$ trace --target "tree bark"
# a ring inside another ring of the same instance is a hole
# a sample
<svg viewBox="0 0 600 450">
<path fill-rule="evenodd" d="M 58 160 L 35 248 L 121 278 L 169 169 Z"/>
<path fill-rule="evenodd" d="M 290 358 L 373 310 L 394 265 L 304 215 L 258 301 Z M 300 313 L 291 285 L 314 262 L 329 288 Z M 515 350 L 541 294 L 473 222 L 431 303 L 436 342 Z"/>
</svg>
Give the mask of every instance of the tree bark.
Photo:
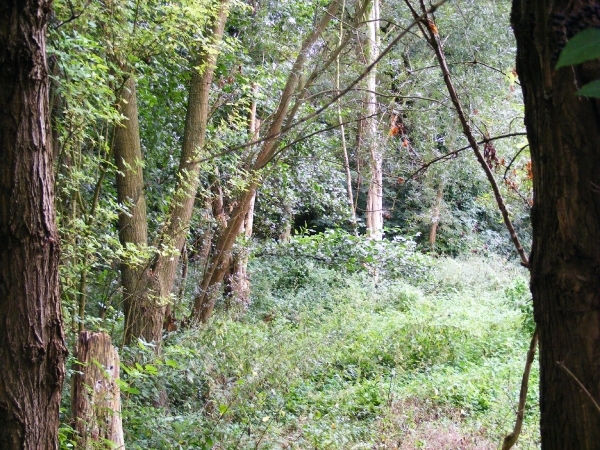
<svg viewBox="0 0 600 450">
<path fill-rule="evenodd" d="M 52 152 L 48 99 L 48 77 L 46 61 L 46 26 L 50 10 L 50 1 L 22 1 L 6 0 L 0 3 L 0 286 L 0 409 L 0 449 L 58 449 L 59 404 L 65 370 L 64 363 L 66 353 L 59 300 L 59 239 L 55 221 Z"/>
<path fill-rule="evenodd" d="M 367 81 L 365 132 L 365 140 L 369 150 L 369 160 L 370 178 L 367 196 L 367 207 L 366 216 L 367 236 L 380 241 L 383 237 L 383 196 L 382 149 L 379 144 L 378 125 L 377 78 L 376 65 L 368 74 Z M 368 65 L 373 64 L 379 55 L 379 0 L 373 0 L 369 16 L 367 50 L 368 48 Z"/>
<path fill-rule="evenodd" d="M 540 346 L 540 399 L 542 448 L 546 450 L 571 448 L 585 450 L 597 449 L 600 442 L 600 414 L 590 396 L 597 402 L 600 398 L 600 120 L 599 100 L 577 97 L 576 90 L 587 82 L 600 78 L 600 64 L 596 61 L 554 71 L 558 55 L 565 42 L 565 36 L 570 37 L 579 29 L 598 26 L 598 21 L 590 11 L 598 11 L 598 2 L 533 0 L 514 0 L 512 22 L 517 42 L 517 67 L 525 102 L 525 117 L 533 168 L 534 204 L 532 210 L 533 239 L 531 261 L 531 288 Z M 585 392 L 576 380 L 590 393 Z"/>
<path fill-rule="evenodd" d="M 135 258 L 146 250 L 148 242 L 146 205 L 144 189 L 143 166 L 143 156 L 141 150 L 135 80 L 131 75 L 125 82 L 119 94 L 119 110 L 125 119 L 123 124 L 115 128 L 113 150 L 115 161 L 118 171 L 116 177 L 118 202 L 127 210 L 119 212 L 119 238 L 122 245 L 135 253 Z M 161 340 L 156 335 L 162 331 L 162 321 L 159 331 L 155 326 L 156 322 L 161 321 L 160 311 L 148 297 L 146 290 L 148 283 L 147 277 L 148 263 L 132 262 L 132 257 L 121 262 L 121 282 L 123 290 L 126 341 L 130 343 L 131 337 L 142 338 L 149 342 Z"/>
<path fill-rule="evenodd" d="M 76 369 L 72 382 L 74 386 L 71 402 L 74 421 L 74 427 L 78 434 L 77 441 L 79 449 L 125 449 L 121 416 L 120 390 L 117 381 L 119 377 L 119 357 L 116 350 L 113 346 L 109 335 L 103 332 L 95 333 L 83 331 L 79 336 Z"/>
<path fill-rule="evenodd" d="M 432 209 L 432 216 L 429 237 L 429 243 L 432 251 L 435 251 L 435 248 L 437 236 L 437 230 L 439 225 L 440 219 L 441 206 L 443 198 L 444 183 L 441 180 L 437 190 L 437 191 L 434 205 Z"/>
<path fill-rule="evenodd" d="M 149 342 L 161 343 L 166 307 L 170 300 L 180 255 L 187 236 L 199 181 L 200 153 L 204 146 L 208 116 L 210 89 L 229 8 L 229 0 L 219 0 L 217 13 L 212 23 L 210 44 L 203 49 L 194 63 L 178 174 L 179 180 L 169 208 L 169 213 L 159 238 L 158 247 L 161 251 L 143 266 L 123 265 L 122 279 L 124 290 L 126 323 L 124 341 L 129 344 L 134 338 L 142 338 Z M 129 159 L 117 158 L 117 162 L 124 161 L 121 171 L 121 187 L 124 201 L 130 206 L 131 217 L 120 217 L 120 235 L 122 244 L 147 245 L 147 221 L 143 196 L 143 183 L 139 137 L 135 138 L 135 130 L 121 130 L 124 148 L 121 156 L 126 155 Z M 131 94 L 122 104 L 122 110 L 127 119 L 128 127 L 137 128 L 137 117 L 135 103 L 135 88 L 132 77 L 123 88 L 124 95 Z"/>
</svg>

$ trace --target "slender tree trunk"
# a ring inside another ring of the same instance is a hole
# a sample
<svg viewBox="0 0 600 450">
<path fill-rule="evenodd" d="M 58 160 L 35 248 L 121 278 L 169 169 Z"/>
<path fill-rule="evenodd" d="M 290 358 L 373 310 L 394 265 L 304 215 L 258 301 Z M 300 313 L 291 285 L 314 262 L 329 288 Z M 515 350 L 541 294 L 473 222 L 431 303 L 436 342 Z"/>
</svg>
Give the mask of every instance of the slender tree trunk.
<svg viewBox="0 0 600 450">
<path fill-rule="evenodd" d="M 133 256 L 138 257 L 146 251 L 148 242 L 146 203 L 144 190 L 143 163 L 140 140 L 135 81 L 132 75 L 126 81 L 120 92 L 119 110 L 126 120 L 114 130 L 113 151 L 118 171 L 116 176 L 118 201 L 126 210 L 119 213 L 119 236 L 122 246 L 135 254 L 130 258 L 121 262 L 121 282 L 123 290 L 126 341 L 129 342 L 132 337 L 141 338 L 149 342 L 161 340 L 156 336 L 162 332 L 162 319 L 160 315 L 160 308 L 155 307 L 154 302 L 147 296 L 148 276 L 148 263 L 132 263 Z M 156 328 L 156 322 L 161 322 L 161 328 Z"/>
<path fill-rule="evenodd" d="M 580 1 L 518 0 L 513 3 L 512 21 L 517 43 L 517 69 L 523 90 L 525 105 L 525 120 L 533 165 L 534 204 L 532 210 L 533 241 L 531 260 L 531 287 L 540 346 L 540 385 L 541 441 L 543 450 L 564 449 L 592 450 L 600 447 L 600 410 L 596 407 L 600 400 L 600 101 L 576 96 L 577 89 L 588 82 L 600 78 L 600 64 L 596 61 L 554 71 L 558 54 L 565 42 L 565 33 L 568 38 L 581 28 L 599 26 L 590 9 L 598 12 L 598 3 Z"/>
<path fill-rule="evenodd" d="M 0 3 L 0 286 L 0 420 L 0 449 L 46 450 L 58 448 L 59 403 L 65 370 L 64 363 L 66 354 L 59 301 L 59 240 L 55 220 L 51 134 L 49 125 L 48 80 L 46 61 L 46 26 L 50 10 L 50 1 L 16 1 L 6 0 Z"/>
<path fill-rule="evenodd" d="M 366 113 L 365 141 L 368 146 L 370 177 L 367 199 L 367 209 L 366 214 L 367 236 L 380 241 L 383 236 L 383 200 L 382 149 L 379 142 L 378 127 L 377 74 L 377 70 L 375 66 L 367 76 Z M 369 16 L 367 50 L 368 48 L 368 65 L 372 64 L 379 56 L 379 0 L 373 0 Z"/>
<path fill-rule="evenodd" d="M 434 205 L 432 209 L 432 215 L 430 231 L 429 236 L 429 243 L 432 251 L 435 251 L 436 240 L 437 236 L 437 230 L 439 225 L 440 219 L 441 204 L 443 197 L 444 183 L 441 181 L 438 187 L 435 201 Z"/>
<path fill-rule="evenodd" d="M 283 211 L 281 215 L 280 220 L 283 225 L 283 229 L 278 237 L 279 241 L 284 243 L 290 241 L 292 232 L 292 224 L 294 220 L 292 206 L 288 198 L 283 198 L 283 205 L 282 209 Z"/>
<path fill-rule="evenodd" d="M 226 283 L 229 287 L 229 292 L 234 301 L 246 308 L 250 305 L 250 282 L 247 274 L 248 256 L 248 247 L 244 245 L 239 245 L 233 249 L 232 255 L 231 270 Z M 254 208 L 256 193 L 250 201 L 250 204 L 244 220 L 242 232 L 248 240 L 251 237 L 253 224 Z"/>
<path fill-rule="evenodd" d="M 352 180 L 345 133 L 345 128 L 343 124 L 343 120 L 341 99 L 338 99 L 337 106 L 338 120 L 340 124 L 340 129 L 342 149 L 343 160 L 346 178 L 346 185 L 348 206 L 351 214 L 351 221 L 355 234 L 357 234 L 357 227 L 356 212 L 354 206 L 354 202 L 352 186 Z M 336 91 L 340 92 L 340 75 L 341 71 L 339 54 L 336 59 Z M 340 20 L 338 42 L 341 47 L 343 41 L 343 22 Z M 344 16 L 346 3 L 344 1 L 342 12 L 342 17 Z"/>
<path fill-rule="evenodd" d="M 247 273 L 247 267 L 249 258 L 247 245 L 240 245 L 236 250 L 235 246 L 232 255 L 231 270 L 226 281 L 230 295 L 234 301 L 246 308 L 250 305 L 250 282 Z M 259 138 L 259 133 L 261 122 L 256 115 L 256 103 L 254 100 L 251 105 L 249 119 L 249 135 L 251 139 L 256 140 Z M 248 240 L 252 235 L 253 229 L 254 211 L 256 192 L 251 200 L 245 217 L 242 231 Z M 252 88 L 256 92 L 257 86 Z"/>
<path fill-rule="evenodd" d="M 166 255 L 158 253 L 144 266 L 122 265 L 122 277 L 124 290 L 126 323 L 125 330 L 125 343 L 130 343 L 135 337 L 157 343 L 161 342 L 166 308 L 171 296 L 180 254 L 187 236 L 199 181 L 200 153 L 204 145 L 208 117 L 210 89 L 229 8 L 229 0 L 219 0 L 217 13 L 211 29 L 211 42 L 200 54 L 195 62 L 191 81 L 183 143 L 178 173 L 179 181 L 169 208 L 169 215 L 161 232 L 158 247 L 165 247 L 174 250 Z M 141 174 L 141 152 L 136 151 L 139 146 L 139 133 L 136 141 L 134 135 L 138 117 L 133 110 L 135 106 L 135 86 L 131 78 L 125 85 L 123 93 L 131 96 L 124 99 L 122 110 L 128 119 L 126 127 L 122 130 L 122 145 L 115 145 L 115 158 L 124 164 L 120 167 L 122 199 L 136 215 L 120 218 L 120 234 L 123 245 L 132 244 L 136 246 L 147 245 L 147 221 L 143 199 L 143 178 Z M 121 159 L 117 154 L 116 147 L 122 148 Z"/>
<path fill-rule="evenodd" d="M 335 0 L 329 6 L 327 11 L 313 31 L 304 42 L 297 58 L 291 70 L 282 93 L 278 107 L 267 133 L 268 139 L 266 139 L 250 171 L 250 176 L 253 180 L 238 200 L 229 220 L 226 228 L 219 238 L 214 255 L 212 256 L 200 286 L 200 290 L 195 299 L 192 318 L 204 322 L 212 315 L 212 311 L 224 277 L 227 272 L 232 249 L 236 239 L 242 230 L 245 218 L 255 197 L 258 185 L 257 174 L 262 169 L 273 159 L 277 152 L 277 145 L 279 141 L 279 135 L 286 117 L 290 122 L 289 108 L 292 98 L 298 87 L 301 75 L 313 45 L 324 31 L 339 7 L 339 1 Z"/>
</svg>

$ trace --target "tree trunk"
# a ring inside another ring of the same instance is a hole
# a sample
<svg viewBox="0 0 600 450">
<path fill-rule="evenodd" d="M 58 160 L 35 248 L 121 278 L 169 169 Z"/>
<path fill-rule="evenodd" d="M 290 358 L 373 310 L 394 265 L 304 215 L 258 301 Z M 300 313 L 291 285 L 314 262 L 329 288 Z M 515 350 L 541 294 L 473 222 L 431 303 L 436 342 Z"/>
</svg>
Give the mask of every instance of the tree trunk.
<svg viewBox="0 0 600 450">
<path fill-rule="evenodd" d="M 157 255 L 144 266 L 123 265 L 122 277 L 124 290 L 126 323 L 125 330 L 125 343 L 130 343 L 135 337 L 157 343 L 161 342 L 166 308 L 171 296 L 180 254 L 187 236 L 199 181 L 200 161 L 200 152 L 204 146 L 208 116 L 209 96 L 218 54 L 229 9 L 229 0 L 220 0 L 218 10 L 211 29 L 211 42 L 201 53 L 195 61 L 191 81 L 183 143 L 178 173 L 180 178 L 169 208 L 169 214 L 160 235 L 159 248 L 166 247 L 174 251 Z M 139 131 L 137 142 L 134 138 L 134 130 L 122 130 L 126 154 L 129 158 L 120 171 L 131 179 L 122 179 L 124 200 L 130 207 L 134 205 L 139 216 L 125 217 L 120 225 L 120 234 L 123 244 L 143 245 L 147 224 L 145 216 L 145 201 L 143 212 L 141 206 L 143 180 L 139 160 L 142 154 L 135 149 L 139 146 Z M 135 128 L 137 124 L 137 113 L 134 120 L 135 87 L 131 78 L 125 86 L 124 93 L 131 92 L 131 97 L 122 107 L 124 114 L 130 109 L 128 124 Z"/>
<path fill-rule="evenodd" d="M 440 181 L 437 191 L 435 202 L 432 211 L 432 215 L 430 231 L 429 236 L 429 243 L 432 251 L 435 251 L 435 248 L 437 236 L 437 230 L 439 225 L 440 219 L 440 214 L 442 201 L 443 197 L 444 183 Z"/>
<path fill-rule="evenodd" d="M 109 335 L 103 332 L 93 333 L 83 331 L 79 336 L 76 370 L 73 380 L 72 412 L 74 419 L 74 427 L 78 434 L 78 449 L 96 449 L 100 448 L 113 449 L 125 449 L 124 442 L 121 415 L 120 389 L 117 381 L 119 377 L 119 357 L 116 350 L 113 346 Z"/>
<path fill-rule="evenodd" d="M 280 99 L 277 111 L 274 115 L 265 140 L 250 171 L 250 177 L 255 180 L 250 183 L 247 189 L 238 200 L 225 229 L 218 239 L 215 252 L 211 258 L 202 280 L 199 292 L 195 299 L 192 315 L 193 319 L 205 322 L 209 319 L 213 311 L 217 295 L 220 291 L 224 277 L 227 272 L 233 246 L 237 237 L 243 229 L 244 220 L 255 197 L 258 184 L 258 172 L 266 166 L 275 157 L 282 127 L 287 116 L 288 124 L 292 117 L 288 112 L 292 98 L 299 85 L 301 76 L 313 45 L 324 31 L 339 7 L 339 0 L 334 0 L 329 6 L 326 13 L 309 36 L 303 42 L 302 47 L 290 72 Z M 294 107 L 293 112 L 297 111 Z"/>
<path fill-rule="evenodd" d="M 249 251 L 247 245 L 240 245 L 232 251 L 231 271 L 226 282 L 229 288 L 229 292 L 231 299 L 246 309 L 250 304 L 250 282 L 247 273 L 247 268 L 249 256 Z M 250 201 L 250 204 L 244 220 L 242 233 L 249 239 L 252 234 L 254 208 L 256 193 Z"/>
<path fill-rule="evenodd" d="M 366 114 L 365 125 L 365 140 L 369 150 L 369 158 L 370 178 L 367 199 L 366 224 L 367 228 L 367 236 L 380 241 L 383 236 L 383 200 L 382 149 L 379 144 L 378 127 L 378 105 L 376 92 L 377 88 L 377 71 L 375 66 L 367 76 Z M 373 0 L 369 16 L 367 50 L 368 48 L 368 65 L 372 64 L 379 56 L 379 0 Z"/>
<path fill-rule="evenodd" d="M 201 160 L 200 153 L 204 147 L 208 117 L 210 91 L 218 54 L 218 49 L 221 43 L 229 8 L 229 0 L 220 0 L 219 9 L 212 28 L 211 43 L 201 54 L 194 65 L 190 89 L 179 171 L 180 180 L 178 184 L 169 209 L 170 213 L 161 235 L 161 241 L 159 245 L 166 245 L 175 250 L 174 254 L 157 257 L 152 267 L 152 271 L 155 275 L 156 281 L 155 297 L 162 316 L 164 316 L 164 307 L 170 296 L 173 287 L 180 253 L 187 235 L 199 182 L 199 174 L 201 167 Z"/>
<path fill-rule="evenodd" d="M 250 282 L 247 274 L 248 256 L 248 249 L 246 245 L 241 245 L 237 248 L 233 248 L 231 266 L 230 272 L 227 276 L 226 285 L 228 288 L 230 299 L 241 306 L 245 309 L 249 308 L 250 300 Z M 242 227 L 242 231 L 248 239 L 252 236 L 253 229 L 254 211 L 256 196 L 256 191 L 250 201 Z M 249 134 L 251 139 L 256 140 L 259 138 L 259 133 L 261 122 L 256 115 L 256 103 L 254 100 L 251 105 L 249 120 Z M 252 90 L 256 93 L 258 87 L 255 85 Z"/>
<path fill-rule="evenodd" d="M 600 412 L 594 404 L 600 399 L 600 101 L 576 96 L 577 89 L 588 82 L 600 78 L 600 65 L 597 61 L 554 71 L 558 54 L 565 42 L 565 34 L 570 37 L 579 29 L 599 26 L 586 1 L 515 0 L 513 4 L 512 21 L 517 43 L 517 68 L 523 91 L 525 104 L 525 120 L 533 165 L 534 204 L 532 210 L 533 239 L 531 261 L 531 287 L 540 345 L 540 386 L 541 440 L 543 449 L 597 449 L 600 444 Z M 592 2 L 594 12 L 598 10 L 598 2 Z"/>
<path fill-rule="evenodd" d="M 121 262 L 121 282 L 123 290 L 126 341 L 130 343 L 131 337 L 142 338 L 148 342 L 159 341 L 162 330 L 162 317 L 160 317 L 160 308 L 156 308 L 148 296 L 146 290 L 148 284 L 147 275 L 148 263 L 130 262 L 146 250 L 148 242 L 146 203 L 144 191 L 143 162 L 140 140 L 135 81 L 132 75 L 126 81 L 120 92 L 119 110 L 125 119 L 123 124 L 115 128 L 113 150 L 118 171 L 116 176 L 118 201 L 126 210 L 119 213 L 119 237 L 121 244 L 135 254 Z M 161 324 L 161 328 L 156 328 L 157 321 Z"/>
<path fill-rule="evenodd" d="M 8 0 L 0 3 L 0 279 L 0 413 L 0 449 L 56 449 L 60 399 L 65 370 L 64 363 L 66 352 L 59 301 L 59 240 L 55 220 L 51 134 L 49 125 L 48 80 L 46 61 L 46 25 L 50 10 L 50 1 L 14 1 Z"/>
<path fill-rule="evenodd" d="M 339 99 L 337 103 L 337 109 L 338 121 L 340 124 L 340 130 L 343 160 L 346 179 L 347 200 L 350 214 L 351 214 L 351 224 L 354 230 L 354 233 L 357 234 L 357 225 L 356 214 L 354 206 L 354 202 L 352 186 L 352 180 L 345 133 L 345 128 L 343 124 L 343 120 L 341 99 Z M 341 73 L 340 58 L 339 54 L 336 59 L 336 92 L 340 93 L 340 76 Z M 341 20 L 339 26 L 338 44 L 341 46 L 343 42 L 343 23 Z M 342 16 L 343 18 L 345 11 L 345 2 L 343 6 Z"/>
</svg>

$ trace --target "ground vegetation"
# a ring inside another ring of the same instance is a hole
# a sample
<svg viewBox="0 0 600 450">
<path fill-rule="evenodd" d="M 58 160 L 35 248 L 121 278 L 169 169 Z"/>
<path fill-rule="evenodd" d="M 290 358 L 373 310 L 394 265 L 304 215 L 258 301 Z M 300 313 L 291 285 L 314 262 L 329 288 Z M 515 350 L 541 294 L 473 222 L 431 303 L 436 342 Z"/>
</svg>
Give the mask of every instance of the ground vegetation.
<svg viewBox="0 0 600 450">
<path fill-rule="evenodd" d="M 0 141 L 7 168 L 0 176 L 2 253 L 0 314 L 9 325 L 0 335 L 0 358 L 12 369 L 0 386 L 0 417 L 15 425 L 0 437 L 0 443 L 35 448 L 110 446 L 110 433 L 122 429 L 126 448 L 491 448 L 516 446 L 520 448 L 594 448 L 598 426 L 596 261 L 596 126 L 598 9 L 584 2 L 559 3 L 542 12 L 534 3 L 481 0 L 434 3 L 380 0 L 182 0 L 175 2 L 56 0 L 47 2 L 6 2 L 0 36 L 0 102 L 8 113 L 0 121 Z M 121 368 L 121 379 L 110 381 L 110 392 L 121 392 L 122 413 L 99 414 L 99 395 L 86 397 L 87 388 L 76 381 L 119 372 L 91 362 L 90 342 L 101 342 L 104 356 Z M 78 405 L 96 417 L 123 418 L 109 434 L 77 416 Z M 12 386 L 23 376 L 35 389 L 18 393 Z M 540 361 L 531 366 L 538 336 L 541 344 Z M 57 435 L 59 391 L 66 371 Z M 66 347 L 72 350 L 63 369 Z"/>
</svg>

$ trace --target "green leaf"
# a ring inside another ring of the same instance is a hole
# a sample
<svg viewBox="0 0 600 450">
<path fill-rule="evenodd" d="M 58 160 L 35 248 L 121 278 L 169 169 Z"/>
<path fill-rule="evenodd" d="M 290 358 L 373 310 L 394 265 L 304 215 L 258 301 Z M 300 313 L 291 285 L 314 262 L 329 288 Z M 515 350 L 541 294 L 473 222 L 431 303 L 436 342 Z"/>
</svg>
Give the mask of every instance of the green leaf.
<svg viewBox="0 0 600 450">
<path fill-rule="evenodd" d="M 176 369 L 179 367 L 178 363 L 174 360 L 170 359 L 166 359 L 165 362 L 166 365 Z"/>
<path fill-rule="evenodd" d="M 145 367 L 146 372 L 152 375 L 156 375 L 158 372 L 158 370 L 156 366 L 149 364 L 148 363 Z"/>
<path fill-rule="evenodd" d="M 577 95 L 594 98 L 600 98 L 600 80 L 595 80 L 583 86 L 577 93 Z"/>
<path fill-rule="evenodd" d="M 557 64 L 556 69 L 566 66 L 578 64 L 587 61 L 600 57 L 600 29 L 596 28 L 591 28 L 582 31 L 569 40 L 567 44 L 562 51 Z"/>
</svg>

